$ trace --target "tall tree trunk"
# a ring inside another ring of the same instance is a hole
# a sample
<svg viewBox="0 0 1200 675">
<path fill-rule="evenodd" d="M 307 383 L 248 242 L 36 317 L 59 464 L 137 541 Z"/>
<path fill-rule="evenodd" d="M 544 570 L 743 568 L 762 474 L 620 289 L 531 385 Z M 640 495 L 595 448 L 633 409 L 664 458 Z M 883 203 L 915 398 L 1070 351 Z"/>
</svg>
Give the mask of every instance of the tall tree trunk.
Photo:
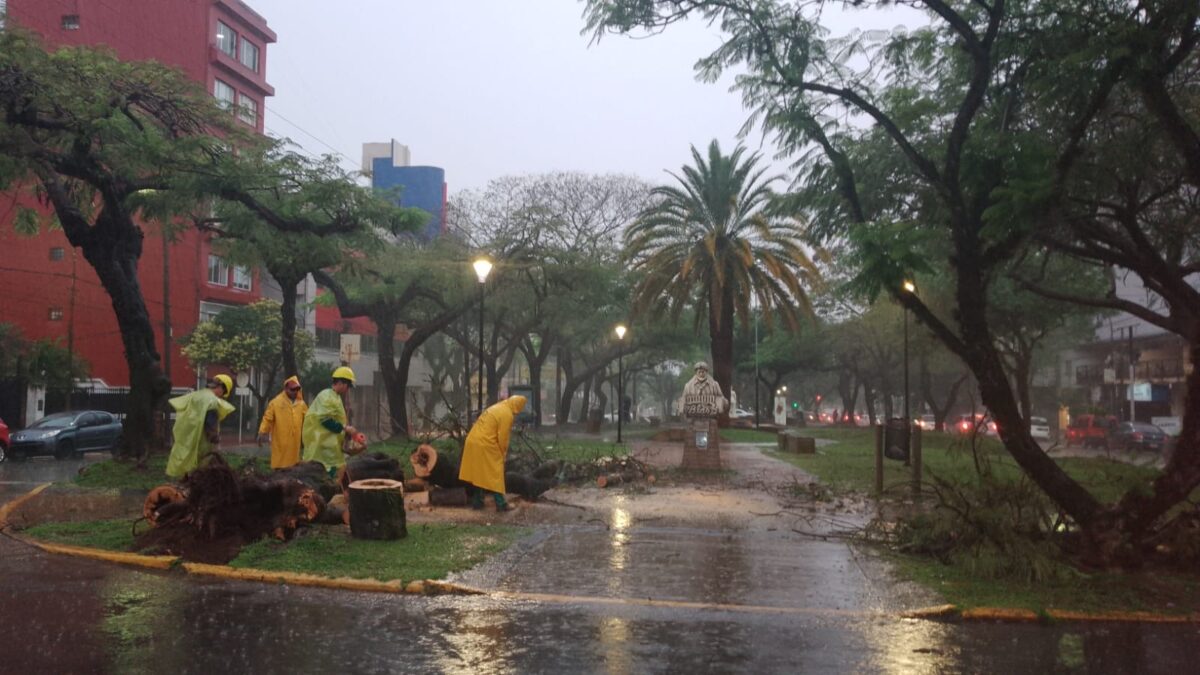
<svg viewBox="0 0 1200 675">
<path fill-rule="evenodd" d="M 155 448 L 165 448 L 154 420 L 170 390 L 170 382 L 162 368 L 161 359 L 155 344 L 155 334 L 140 286 L 137 270 L 142 250 L 144 234 L 136 226 L 121 227 L 106 210 L 99 217 L 94 231 L 87 232 L 86 240 L 78 243 L 72 236 L 72 244 L 81 246 L 85 258 L 94 269 L 101 284 L 110 297 L 120 333 L 129 370 L 130 390 L 123 427 L 122 444 L 118 451 L 119 456 L 141 460 Z"/>
<path fill-rule="evenodd" d="M 1033 356 L 1032 350 L 1028 351 L 1023 350 L 1015 355 L 1014 361 L 1015 365 L 1014 376 L 1021 413 L 1027 418 L 1031 415 L 1032 364 Z"/>
<path fill-rule="evenodd" d="M 734 364 L 733 350 L 734 340 L 734 310 L 731 284 L 714 290 L 710 296 L 709 315 L 709 323 L 713 376 L 727 399 L 731 396 Z M 729 411 L 725 410 L 718 418 L 719 427 L 728 427 L 730 418 Z"/>
<path fill-rule="evenodd" d="M 295 335 L 297 327 L 296 314 L 296 288 L 303 279 L 290 276 L 279 270 L 268 270 L 280 285 L 282 298 L 280 311 L 282 320 L 281 335 L 281 358 L 282 368 L 287 377 L 299 374 L 300 370 L 296 357 L 295 342 Z"/>
<path fill-rule="evenodd" d="M 384 312 L 371 313 L 371 318 L 376 327 L 377 339 L 377 361 L 387 397 L 389 415 L 391 419 L 391 431 L 395 436 L 408 437 L 410 425 L 407 410 L 407 384 L 411 357 L 411 353 L 407 360 L 402 357 L 399 365 L 395 359 L 394 343 L 397 321 L 394 315 Z M 408 351 L 406 342 L 404 352 Z"/>
</svg>

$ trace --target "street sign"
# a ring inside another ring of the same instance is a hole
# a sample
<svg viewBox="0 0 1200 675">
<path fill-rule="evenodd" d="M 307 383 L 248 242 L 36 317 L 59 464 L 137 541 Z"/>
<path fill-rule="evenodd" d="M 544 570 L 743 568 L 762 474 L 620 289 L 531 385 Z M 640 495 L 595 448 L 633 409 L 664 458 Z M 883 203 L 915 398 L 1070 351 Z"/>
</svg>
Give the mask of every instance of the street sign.
<svg viewBox="0 0 1200 675">
<path fill-rule="evenodd" d="M 249 373 L 244 372 L 239 372 L 236 377 L 236 383 L 238 388 L 244 388 L 248 386 L 250 379 Z"/>
<path fill-rule="evenodd" d="M 249 388 L 245 386 L 237 386 L 234 393 L 238 396 L 248 396 L 252 394 Z"/>
<path fill-rule="evenodd" d="M 361 352 L 361 336 L 357 334 L 345 334 L 341 334 L 340 345 L 340 358 L 342 362 L 348 364 L 358 362 Z"/>
</svg>

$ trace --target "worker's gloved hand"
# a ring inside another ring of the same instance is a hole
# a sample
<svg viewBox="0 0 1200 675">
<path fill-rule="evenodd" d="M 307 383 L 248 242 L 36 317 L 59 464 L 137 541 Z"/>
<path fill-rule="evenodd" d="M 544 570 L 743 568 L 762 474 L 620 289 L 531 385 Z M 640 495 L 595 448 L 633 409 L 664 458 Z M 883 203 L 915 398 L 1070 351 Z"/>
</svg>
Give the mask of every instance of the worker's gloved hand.
<svg viewBox="0 0 1200 675">
<path fill-rule="evenodd" d="M 356 427 L 351 426 L 344 426 L 344 432 L 347 436 L 352 437 L 357 433 Z"/>
<path fill-rule="evenodd" d="M 266 436 L 265 434 L 258 434 L 256 438 L 257 447 L 261 448 L 265 442 Z"/>
</svg>

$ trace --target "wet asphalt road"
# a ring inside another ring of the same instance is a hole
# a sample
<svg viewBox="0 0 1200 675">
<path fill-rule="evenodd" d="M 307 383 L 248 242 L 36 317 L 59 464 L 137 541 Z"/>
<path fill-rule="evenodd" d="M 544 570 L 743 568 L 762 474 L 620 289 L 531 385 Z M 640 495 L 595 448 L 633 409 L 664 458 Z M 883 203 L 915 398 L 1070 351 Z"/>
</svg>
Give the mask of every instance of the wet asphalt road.
<svg viewBox="0 0 1200 675">
<path fill-rule="evenodd" d="M 110 458 L 110 454 L 106 452 L 83 453 L 71 460 L 58 460 L 51 457 L 35 457 L 20 461 L 8 460 L 0 464 L 0 504 L 8 501 L 27 492 L 38 484 L 49 482 L 69 481 L 83 466 Z"/>
<path fill-rule="evenodd" d="M 423 598 L 208 580 L 47 555 L 4 536 L 0 543 L 0 673 L 130 673 L 507 672 L 1066 673 L 1191 673 L 1200 649 L 1200 626 L 1106 625 L 945 624 L 896 618 L 895 610 L 912 604 L 873 564 L 842 544 L 764 531 L 742 531 L 639 524 L 615 511 L 607 523 L 543 527 L 508 553 L 464 575 L 462 580 L 508 593 L 500 596 Z M 0 465 L 0 501 L 5 501 L 43 481 L 68 479 L 85 462 L 104 458 L 98 454 L 76 461 L 35 460 Z M 661 606 L 638 603 L 646 597 L 675 602 Z"/>
</svg>

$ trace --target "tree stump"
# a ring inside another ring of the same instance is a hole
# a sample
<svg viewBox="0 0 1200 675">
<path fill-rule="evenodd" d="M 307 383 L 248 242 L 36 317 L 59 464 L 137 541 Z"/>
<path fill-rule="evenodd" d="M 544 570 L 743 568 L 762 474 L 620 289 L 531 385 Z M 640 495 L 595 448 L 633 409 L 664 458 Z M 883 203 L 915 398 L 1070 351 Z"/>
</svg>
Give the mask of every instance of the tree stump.
<svg viewBox="0 0 1200 675">
<path fill-rule="evenodd" d="M 348 493 L 351 535 L 356 538 L 376 540 L 387 540 L 401 538 L 407 536 L 406 519 L 403 495 L 403 484 L 398 481 L 387 479 L 366 479 L 350 483 Z"/>
</svg>

